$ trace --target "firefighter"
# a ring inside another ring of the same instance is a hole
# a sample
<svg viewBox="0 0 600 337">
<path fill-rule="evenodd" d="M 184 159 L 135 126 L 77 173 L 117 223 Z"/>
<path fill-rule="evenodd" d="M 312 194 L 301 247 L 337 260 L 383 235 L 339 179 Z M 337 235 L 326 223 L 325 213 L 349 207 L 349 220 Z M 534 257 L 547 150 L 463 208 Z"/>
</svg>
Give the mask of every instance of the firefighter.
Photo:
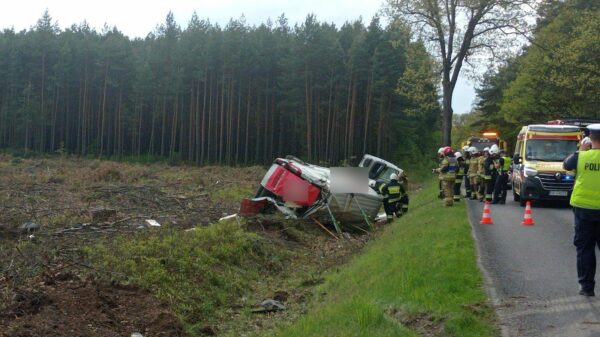
<svg viewBox="0 0 600 337">
<path fill-rule="evenodd" d="M 484 169 L 485 191 L 485 201 L 491 202 L 493 198 L 494 188 L 498 173 L 497 169 L 499 149 L 495 144 L 490 147 L 489 151 L 489 155 L 484 162 Z"/>
<path fill-rule="evenodd" d="M 386 184 L 382 184 L 379 188 L 379 192 L 383 197 L 383 204 L 386 215 L 387 221 L 388 223 L 392 222 L 394 215 L 398 212 L 397 207 L 398 203 L 401 198 L 401 186 L 398 180 L 398 176 L 396 173 L 392 173 L 390 177 L 390 182 Z"/>
<path fill-rule="evenodd" d="M 478 192 L 478 177 L 477 173 L 479 164 L 479 153 L 475 147 L 470 147 L 469 152 L 471 156 L 468 172 L 468 177 L 470 182 L 471 194 L 470 196 L 471 200 L 476 200 Z"/>
<path fill-rule="evenodd" d="M 454 157 L 454 153 L 451 147 L 448 146 L 443 148 L 443 157 L 438 168 L 432 171 L 439 174 L 439 179 L 442 185 L 444 194 L 444 206 L 453 206 L 453 196 L 455 180 L 456 180 L 457 164 L 456 158 Z"/>
<path fill-rule="evenodd" d="M 443 151 L 444 149 L 444 147 L 440 147 L 437 152 L 438 165 L 440 164 L 444 157 Z M 438 198 L 443 200 L 444 196 L 442 184 L 442 182 L 440 179 L 439 184 L 439 189 Z"/>
<path fill-rule="evenodd" d="M 484 199 L 485 195 L 485 186 L 486 188 L 485 181 L 485 162 L 489 155 L 489 147 L 485 147 L 482 154 L 478 160 L 477 181 L 478 189 L 477 198 L 481 203 Z"/>
<path fill-rule="evenodd" d="M 494 191 L 493 200 L 492 204 L 505 204 L 506 200 L 507 192 L 508 177 L 511 166 L 512 161 L 510 157 L 506 156 L 505 152 L 502 148 L 500 151 L 499 158 L 497 159 L 496 168 L 498 172 L 498 177 L 495 184 Z"/>
<path fill-rule="evenodd" d="M 466 168 L 465 160 L 461 152 L 456 152 L 454 155 L 457 161 L 457 170 L 454 188 L 454 202 L 456 202 L 460 201 L 461 197 L 461 187 L 463 179 L 463 178 L 466 174 L 467 166 Z"/>
<path fill-rule="evenodd" d="M 465 194 L 465 198 L 471 198 L 471 186 L 469 176 L 469 171 L 471 160 L 471 154 L 469 151 L 470 147 L 466 145 L 463 149 L 464 164 L 465 166 L 464 172 Z"/>
<path fill-rule="evenodd" d="M 407 176 L 401 168 L 398 174 L 398 181 L 400 184 L 401 190 L 400 188 L 401 195 L 400 200 L 396 208 L 397 209 L 396 216 L 400 218 L 403 214 L 408 212 L 408 208 L 409 200 L 407 192 L 408 190 L 408 181 Z"/>
<path fill-rule="evenodd" d="M 581 141 L 579 151 L 567 157 L 563 163 L 563 168 L 568 171 L 575 170 L 576 174 L 574 188 L 569 202 L 573 206 L 574 220 L 574 244 L 576 248 L 578 281 L 580 285 L 579 294 L 587 297 L 594 296 L 596 265 L 595 247 L 600 243 L 600 124 L 590 124 L 587 128 L 590 135 Z"/>
</svg>

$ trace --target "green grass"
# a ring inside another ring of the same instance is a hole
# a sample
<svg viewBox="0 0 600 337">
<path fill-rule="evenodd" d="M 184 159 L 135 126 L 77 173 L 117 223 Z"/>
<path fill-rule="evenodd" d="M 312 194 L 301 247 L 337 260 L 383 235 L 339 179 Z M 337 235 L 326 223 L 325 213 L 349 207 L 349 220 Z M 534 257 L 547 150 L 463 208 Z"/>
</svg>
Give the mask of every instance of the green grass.
<svg viewBox="0 0 600 337">
<path fill-rule="evenodd" d="M 414 317 L 425 317 L 443 336 L 495 336 L 499 334 L 495 322 L 495 316 L 483 289 L 483 281 L 476 264 L 476 254 L 463 201 L 453 208 L 443 208 L 437 197 L 437 183 L 428 182 L 425 189 L 413 197 L 409 213 L 388 227 L 366 247 L 364 251 L 347 265 L 326 275 L 325 283 L 317 289 L 313 304 L 307 315 L 277 333 L 282 336 L 419 336 L 406 321 L 415 321 Z"/>
<path fill-rule="evenodd" d="M 115 240 L 102 243 L 85 249 L 87 257 L 94 267 L 102 273 L 99 277 L 127 284 L 133 284 L 149 290 L 159 298 L 170 304 L 186 327 L 190 336 L 197 336 L 202 325 L 212 323 L 228 309 L 230 305 L 246 293 L 251 283 L 260 277 L 260 272 L 278 271 L 281 267 L 273 259 L 279 257 L 262 238 L 243 229 L 236 222 L 220 222 L 210 226 L 187 232 L 165 228 L 155 233 L 149 232 L 128 236 L 122 236 Z"/>
<path fill-rule="evenodd" d="M 246 186 L 239 184 L 230 184 L 211 192 L 210 197 L 211 201 L 216 203 L 228 201 L 233 200 L 241 200 L 249 196 L 253 195 L 256 189 L 255 186 Z"/>
</svg>

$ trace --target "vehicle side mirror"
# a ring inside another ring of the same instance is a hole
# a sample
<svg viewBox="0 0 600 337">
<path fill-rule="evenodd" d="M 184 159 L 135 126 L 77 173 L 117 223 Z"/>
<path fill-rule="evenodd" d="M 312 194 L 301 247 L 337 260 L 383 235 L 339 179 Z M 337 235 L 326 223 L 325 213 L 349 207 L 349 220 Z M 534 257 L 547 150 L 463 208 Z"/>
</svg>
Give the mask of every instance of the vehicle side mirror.
<svg viewBox="0 0 600 337">
<path fill-rule="evenodd" d="M 513 163 L 516 164 L 520 164 L 521 162 L 521 158 L 519 154 L 517 152 L 515 155 L 514 153 L 513 159 Z"/>
</svg>

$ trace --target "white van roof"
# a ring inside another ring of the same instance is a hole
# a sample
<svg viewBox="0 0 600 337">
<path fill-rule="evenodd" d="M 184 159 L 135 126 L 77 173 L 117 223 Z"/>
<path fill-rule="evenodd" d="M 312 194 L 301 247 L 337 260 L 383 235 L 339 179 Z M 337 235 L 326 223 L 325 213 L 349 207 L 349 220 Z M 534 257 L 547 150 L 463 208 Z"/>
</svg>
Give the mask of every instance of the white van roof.
<svg viewBox="0 0 600 337">
<path fill-rule="evenodd" d="M 537 124 L 533 124 L 535 125 L 530 125 L 527 127 L 527 131 L 550 132 L 561 133 L 576 132 L 580 131 L 580 128 L 576 126 L 570 125 L 557 125 Z"/>
</svg>

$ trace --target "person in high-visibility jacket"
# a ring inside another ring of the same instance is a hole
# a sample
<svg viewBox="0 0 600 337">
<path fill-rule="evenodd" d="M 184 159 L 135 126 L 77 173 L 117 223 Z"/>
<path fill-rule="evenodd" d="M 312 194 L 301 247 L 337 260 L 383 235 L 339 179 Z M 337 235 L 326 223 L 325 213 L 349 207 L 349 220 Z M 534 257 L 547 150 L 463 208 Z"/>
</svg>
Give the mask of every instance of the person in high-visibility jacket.
<svg viewBox="0 0 600 337">
<path fill-rule="evenodd" d="M 484 201 L 485 195 L 486 182 L 485 177 L 485 163 L 487 159 L 489 156 L 489 147 L 485 147 L 482 154 L 479 158 L 478 163 L 478 190 L 477 197 L 480 202 Z"/>
<path fill-rule="evenodd" d="M 454 186 L 456 178 L 457 166 L 457 161 L 455 157 L 454 158 L 454 153 L 451 147 L 448 146 L 443 148 L 443 154 L 444 156 L 440 163 L 438 168 L 432 171 L 439 174 L 439 179 L 442 185 L 444 194 L 444 206 L 453 206 L 453 202 Z"/>
<path fill-rule="evenodd" d="M 461 197 L 461 189 L 463 178 L 466 174 L 468 168 L 465 163 L 465 160 L 461 152 L 456 152 L 454 155 L 457 161 L 457 171 L 455 180 L 454 191 L 454 202 L 460 201 Z"/>
<path fill-rule="evenodd" d="M 485 201 L 491 202 L 493 198 L 493 193 L 495 184 L 498 174 L 496 167 L 498 162 L 499 148 L 495 144 L 490 147 L 489 154 L 484 163 L 484 169 L 485 191 Z"/>
<path fill-rule="evenodd" d="M 477 149 L 474 147 L 470 147 L 468 150 L 471 156 L 468 172 L 468 176 L 470 183 L 471 193 L 470 197 L 473 201 L 477 199 L 478 189 L 478 179 L 479 155 Z"/>
<path fill-rule="evenodd" d="M 379 192 L 383 197 L 383 204 L 386 215 L 387 221 L 388 223 L 392 221 L 395 214 L 398 212 L 397 207 L 402 195 L 401 190 L 402 189 L 401 185 L 398 181 L 398 176 L 396 173 L 392 173 L 390 177 L 390 182 L 386 184 L 382 184 L 379 188 Z"/>
<path fill-rule="evenodd" d="M 600 244 L 600 124 L 588 124 L 589 136 L 581 141 L 579 150 L 565 159 L 562 167 L 568 171 L 576 170 L 575 177 L 575 184 L 570 199 L 570 203 L 573 207 L 575 227 L 574 242 L 577 253 L 577 271 L 580 287 L 579 294 L 585 296 L 594 296 L 596 264 L 595 247 Z"/>
<path fill-rule="evenodd" d="M 496 169 L 498 173 L 498 177 L 495 183 L 494 190 L 493 199 L 492 204 L 505 204 L 506 200 L 507 193 L 508 175 L 511 168 L 512 159 L 510 157 L 506 156 L 505 151 L 501 148 L 499 157 L 496 162 Z"/>
</svg>

